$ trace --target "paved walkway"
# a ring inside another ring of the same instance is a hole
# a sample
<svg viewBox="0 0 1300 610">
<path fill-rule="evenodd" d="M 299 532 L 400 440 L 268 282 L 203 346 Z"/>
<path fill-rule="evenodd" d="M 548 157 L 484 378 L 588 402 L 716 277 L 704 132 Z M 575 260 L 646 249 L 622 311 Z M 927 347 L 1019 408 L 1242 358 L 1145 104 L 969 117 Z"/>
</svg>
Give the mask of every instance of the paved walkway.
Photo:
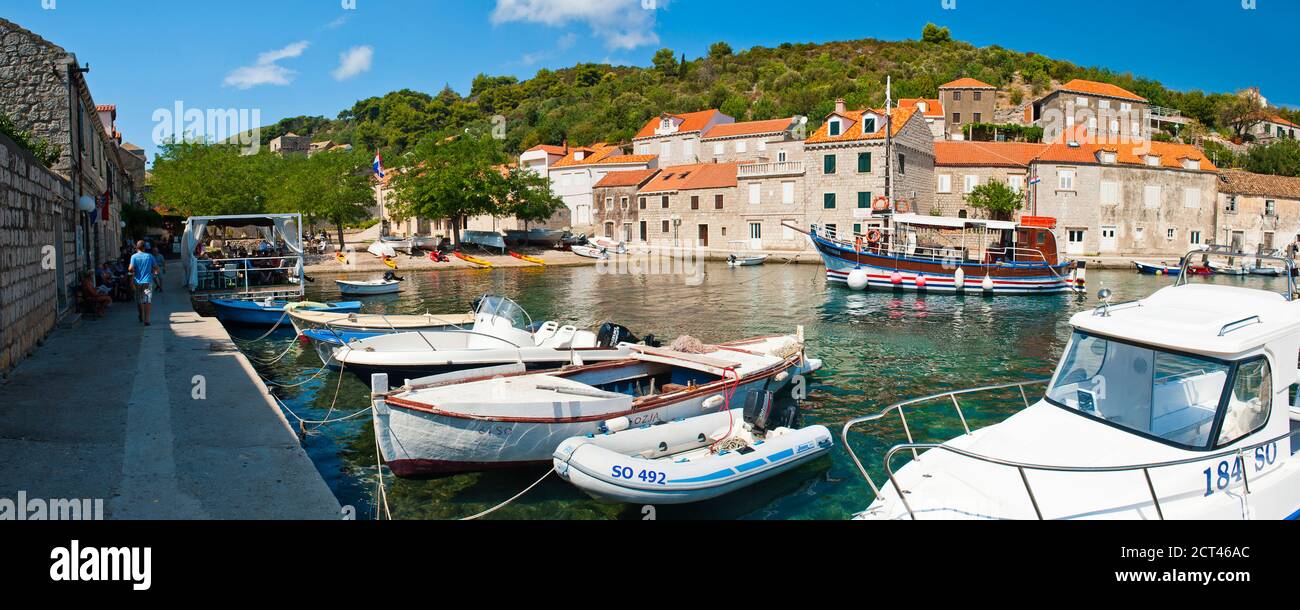
<svg viewBox="0 0 1300 610">
<path fill-rule="evenodd" d="M 84 319 L 70 328 L 57 329 L 34 356 L 23 361 L 0 388 L 0 498 L 15 499 L 20 490 L 29 498 L 59 499 L 74 498 L 103 499 L 106 519 L 339 519 L 341 507 L 299 443 L 295 433 L 271 399 L 247 360 L 233 348 L 220 322 L 194 314 L 176 266 L 168 277 L 168 292 L 155 299 L 152 327 L 139 325 L 134 304 L 115 304 L 106 318 L 96 321 Z M 206 382 L 206 401 L 193 397 L 197 375 Z"/>
</svg>

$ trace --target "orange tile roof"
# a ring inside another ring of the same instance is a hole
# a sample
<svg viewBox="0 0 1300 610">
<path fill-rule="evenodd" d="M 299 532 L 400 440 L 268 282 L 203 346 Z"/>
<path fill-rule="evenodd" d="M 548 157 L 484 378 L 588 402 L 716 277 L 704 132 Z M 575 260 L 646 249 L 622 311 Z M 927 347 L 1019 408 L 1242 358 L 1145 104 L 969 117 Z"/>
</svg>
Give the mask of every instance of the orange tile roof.
<svg viewBox="0 0 1300 610">
<path fill-rule="evenodd" d="M 1277 124 L 1293 127 L 1300 127 L 1294 123 L 1276 114 L 1267 114 L 1263 117 L 1265 121 Z"/>
<path fill-rule="evenodd" d="M 1300 200 L 1300 178 L 1258 174 L 1237 170 L 1228 170 L 1221 173 L 1220 192 L 1229 194 L 1253 196 L 1282 198 Z"/>
<path fill-rule="evenodd" d="M 794 122 L 794 117 L 788 118 L 723 124 L 715 126 L 706 133 L 702 139 L 711 139 L 747 136 L 785 132 Z"/>
<path fill-rule="evenodd" d="M 640 189 L 639 193 L 655 193 L 707 189 L 725 188 L 737 186 L 737 163 L 707 163 L 702 164 L 676 166 L 662 169 L 656 176 Z"/>
<path fill-rule="evenodd" d="M 562 155 L 566 154 L 567 150 L 564 146 L 547 145 L 543 144 L 532 147 L 525 152 L 543 151 L 549 154 L 557 154 Z"/>
<path fill-rule="evenodd" d="M 1075 79 L 1061 86 L 1058 90 L 1063 91 L 1110 97 L 1142 102 L 1148 102 L 1146 99 L 1115 85 L 1079 79 Z"/>
<path fill-rule="evenodd" d="M 1047 150 L 1048 145 L 1044 144 L 1010 142 L 943 141 L 935 142 L 935 166 L 978 166 L 1001 167 L 1028 167 L 1033 160 Z"/>
<path fill-rule="evenodd" d="M 1117 164 L 1146 166 L 1145 156 L 1154 155 L 1160 159 L 1160 167 L 1172 169 L 1183 169 L 1182 160 L 1187 159 L 1198 160 L 1201 171 L 1217 171 L 1217 167 L 1196 147 L 1191 145 L 1151 141 L 1149 142 L 1110 144 L 1081 143 L 1077 146 L 1061 143 L 1050 144 L 1037 160 L 1047 162 L 1063 163 L 1096 164 L 1100 163 L 1100 152 L 1105 151 L 1117 153 Z"/>
<path fill-rule="evenodd" d="M 591 146 L 571 147 L 564 157 L 552 165 L 552 167 L 560 167 L 576 165 L 588 165 L 607 157 L 622 154 L 622 149 L 602 143 L 598 143 Z M 578 160 L 578 154 L 583 154 L 583 159 Z"/>
<path fill-rule="evenodd" d="M 966 77 L 958 79 L 940 86 L 939 89 L 954 89 L 958 88 L 965 89 L 972 89 L 976 88 L 983 89 L 997 89 L 993 86 L 975 79 Z"/>
<path fill-rule="evenodd" d="M 647 169 L 645 170 L 635 170 L 611 172 L 594 185 L 595 188 L 639 186 L 657 174 L 661 170 L 655 169 Z"/>
<path fill-rule="evenodd" d="M 108 112 L 117 110 L 115 105 L 97 105 L 96 112 Z"/>
<path fill-rule="evenodd" d="M 928 117 L 941 118 L 946 116 L 941 101 L 937 99 L 915 98 L 903 98 L 898 101 L 898 108 L 916 108 L 920 103 L 924 103 L 926 108 L 922 115 Z"/>
<path fill-rule="evenodd" d="M 634 139 L 654 137 L 664 115 L 672 116 L 683 121 L 679 128 L 677 133 L 685 133 L 702 131 L 707 124 L 716 116 L 722 114 L 719 110 L 712 109 L 703 111 L 681 114 L 669 114 L 661 115 L 648 121 Z"/>
<path fill-rule="evenodd" d="M 877 140 L 885 137 L 883 120 L 878 122 L 876 131 L 865 135 L 859 127 L 865 110 L 847 111 L 840 115 L 850 121 L 850 125 L 844 128 L 839 136 L 829 136 L 829 120 L 825 123 L 810 137 L 806 140 L 806 144 L 815 144 L 845 142 Z M 896 136 L 911 117 L 917 114 L 917 110 L 913 108 L 896 108 L 891 111 L 893 119 L 892 123 L 893 129 L 891 136 Z M 883 109 L 872 109 L 871 112 L 883 116 Z"/>
</svg>

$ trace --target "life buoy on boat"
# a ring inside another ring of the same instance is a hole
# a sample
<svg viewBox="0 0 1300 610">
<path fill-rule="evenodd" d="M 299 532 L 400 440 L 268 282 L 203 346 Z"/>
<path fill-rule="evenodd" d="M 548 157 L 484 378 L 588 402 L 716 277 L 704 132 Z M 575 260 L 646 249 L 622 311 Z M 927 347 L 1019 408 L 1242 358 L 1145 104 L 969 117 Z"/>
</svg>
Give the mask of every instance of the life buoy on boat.
<svg viewBox="0 0 1300 610">
<path fill-rule="evenodd" d="M 880 212 L 885 211 L 889 209 L 889 199 L 883 195 L 878 197 L 873 201 L 872 206 L 873 211 Z"/>
<path fill-rule="evenodd" d="M 905 201 L 898 201 L 895 205 L 896 212 L 900 213 L 905 214 L 910 212 L 910 205 Z"/>
<path fill-rule="evenodd" d="M 867 240 L 870 244 L 874 245 L 880 243 L 882 235 L 880 230 L 876 229 L 873 229 L 867 233 Z"/>
</svg>

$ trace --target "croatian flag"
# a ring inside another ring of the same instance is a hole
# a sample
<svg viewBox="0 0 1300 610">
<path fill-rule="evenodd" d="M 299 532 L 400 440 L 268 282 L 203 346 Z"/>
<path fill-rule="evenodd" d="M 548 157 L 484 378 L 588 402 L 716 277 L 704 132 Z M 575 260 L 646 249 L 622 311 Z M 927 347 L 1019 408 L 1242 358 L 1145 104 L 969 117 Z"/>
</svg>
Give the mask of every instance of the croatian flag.
<svg viewBox="0 0 1300 610">
<path fill-rule="evenodd" d="M 373 170 L 376 175 L 380 178 L 384 178 L 385 174 L 383 169 L 381 156 L 377 152 L 373 165 Z"/>
</svg>

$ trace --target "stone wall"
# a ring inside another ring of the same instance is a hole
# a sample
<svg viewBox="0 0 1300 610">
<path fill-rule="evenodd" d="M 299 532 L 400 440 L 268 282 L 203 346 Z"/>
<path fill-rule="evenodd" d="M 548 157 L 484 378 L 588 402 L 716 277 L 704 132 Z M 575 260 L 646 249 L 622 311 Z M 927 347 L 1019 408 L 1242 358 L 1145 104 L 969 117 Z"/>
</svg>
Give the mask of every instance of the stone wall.
<svg viewBox="0 0 1300 610">
<path fill-rule="evenodd" d="M 75 215 L 70 202 L 70 186 L 64 179 L 44 167 L 29 153 L 0 134 L 0 374 L 7 373 L 45 337 L 54 326 L 60 311 L 60 286 L 66 287 L 66 303 L 74 302 L 71 288 L 82 269 L 76 254 Z"/>
</svg>

